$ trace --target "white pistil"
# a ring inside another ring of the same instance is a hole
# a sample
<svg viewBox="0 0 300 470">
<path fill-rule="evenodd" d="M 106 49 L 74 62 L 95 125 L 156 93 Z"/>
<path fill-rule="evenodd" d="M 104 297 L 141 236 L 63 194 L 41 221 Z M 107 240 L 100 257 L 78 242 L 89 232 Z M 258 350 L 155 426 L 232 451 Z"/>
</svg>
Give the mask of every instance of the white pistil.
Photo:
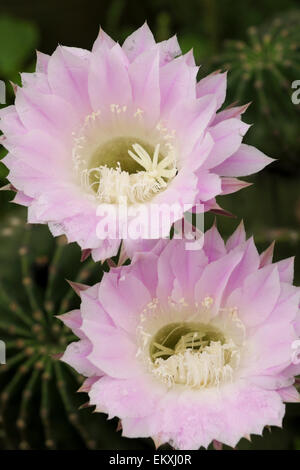
<svg viewBox="0 0 300 470">
<path fill-rule="evenodd" d="M 176 174 L 176 169 L 174 166 L 175 161 L 174 154 L 169 154 L 158 163 L 158 159 L 160 147 L 160 144 L 157 144 L 154 150 L 153 158 L 152 159 L 146 150 L 139 144 L 135 144 L 132 146 L 135 152 L 134 154 L 131 150 L 128 150 L 128 154 L 145 169 L 149 176 L 157 179 L 164 178 L 173 178 Z M 166 168 L 173 164 L 173 168 L 169 169 Z"/>
</svg>

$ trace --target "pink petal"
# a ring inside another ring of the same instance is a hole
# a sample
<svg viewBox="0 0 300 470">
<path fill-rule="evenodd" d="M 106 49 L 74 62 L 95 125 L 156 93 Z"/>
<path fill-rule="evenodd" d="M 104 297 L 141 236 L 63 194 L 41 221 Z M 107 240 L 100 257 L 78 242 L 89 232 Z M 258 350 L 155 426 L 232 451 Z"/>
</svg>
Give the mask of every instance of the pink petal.
<svg viewBox="0 0 300 470">
<path fill-rule="evenodd" d="M 130 62 L 132 62 L 137 56 L 141 54 L 145 51 L 153 48 L 156 44 L 152 33 L 146 22 L 142 26 L 129 36 L 127 38 L 124 43 L 122 47 Z"/>
<path fill-rule="evenodd" d="M 200 306 L 206 297 L 210 297 L 213 299 L 213 303 L 210 314 L 215 315 L 218 313 L 221 303 L 224 291 L 226 287 L 229 278 L 235 268 L 240 261 L 244 253 L 240 252 L 234 251 L 211 263 L 205 268 L 203 273 L 195 287 L 195 299 Z"/>
<path fill-rule="evenodd" d="M 30 87 L 34 88 L 38 91 L 45 94 L 51 94 L 51 89 L 49 83 L 48 78 L 46 74 L 42 73 L 34 72 L 36 73 L 23 73 L 21 74 L 22 86 L 24 88 Z"/>
<path fill-rule="evenodd" d="M 268 157 L 260 151 L 254 147 L 245 144 L 241 144 L 239 148 L 232 156 L 213 169 L 216 173 L 222 176 L 246 176 L 258 172 L 275 160 L 269 157 Z"/>
<path fill-rule="evenodd" d="M 222 190 L 221 185 L 221 179 L 215 174 L 207 171 L 200 168 L 197 172 L 198 180 L 198 192 L 197 197 L 199 198 L 200 202 L 204 202 L 209 200 L 220 194 Z"/>
<path fill-rule="evenodd" d="M 165 65 L 161 70 L 160 78 L 161 100 L 161 111 L 163 115 L 170 114 L 175 105 L 180 101 L 184 101 L 187 102 L 192 99 L 195 99 L 196 95 L 195 86 L 195 79 L 198 69 L 189 67 L 185 62 L 182 57 L 179 57 Z"/>
<path fill-rule="evenodd" d="M 177 113 L 176 123 L 173 117 L 172 120 L 176 126 L 180 130 L 179 134 L 180 138 L 180 144 L 182 148 L 182 152 L 184 155 L 189 154 L 202 136 L 206 129 L 209 122 L 216 111 L 216 100 L 214 95 L 207 95 L 191 103 L 180 103 Z M 182 115 L 186 116 L 182 124 L 178 123 L 179 119 L 182 119 Z M 199 160 L 199 154 L 197 151 L 197 160 Z M 176 109 L 174 112 L 176 117 Z"/>
<path fill-rule="evenodd" d="M 125 332 L 114 327 L 85 319 L 83 318 L 82 330 L 93 345 L 93 347 L 87 358 L 94 366 L 102 370 L 107 374 L 113 377 L 120 378 L 127 378 L 136 376 L 140 374 L 140 366 L 136 358 L 137 347 Z"/>
<path fill-rule="evenodd" d="M 228 307 L 237 307 L 239 311 L 239 315 L 243 323 L 248 327 L 253 327 L 265 321 L 268 317 L 275 306 L 280 293 L 280 285 L 278 271 L 275 265 L 266 266 L 255 273 L 249 275 L 244 282 L 243 287 L 235 290 L 229 297 L 227 301 Z"/>
<path fill-rule="evenodd" d="M 259 255 L 254 242 L 253 238 L 252 238 L 245 242 L 244 252 L 241 260 L 232 273 L 228 282 L 224 296 L 226 297 L 228 295 L 234 290 L 242 285 L 245 279 L 252 273 L 256 272 L 259 268 L 260 260 Z"/>
<path fill-rule="evenodd" d="M 204 166 L 208 168 L 214 168 L 219 165 L 227 159 L 238 150 L 241 144 L 243 137 L 249 128 L 250 127 L 248 124 L 244 123 L 238 119 L 229 119 L 225 121 L 222 121 L 213 127 L 210 128 L 210 132 L 215 143 L 213 148 L 211 154 L 205 163 Z M 229 176 L 235 176 L 231 172 Z"/>
<path fill-rule="evenodd" d="M 107 239 L 102 241 L 100 247 L 92 250 L 92 257 L 94 261 L 103 261 L 107 259 L 117 255 L 118 253 L 119 248 L 120 244 L 120 240 L 115 240 Z"/>
<path fill-rule="evenodd" d="M 222 121 L 233 118 L 236 118 L 241 119 L 241 115 L 246 111 L 249 106 L 249 104 L 248 104 L 236 107 L 231 105 L 226 108 L 222 111 L 218 112 L 212 124 L 213 125 L 215 125 Z"/>
<path fill-rule="evenodd" d="M 109 313 L 115 324 L 123 328 L 129 332 L 134 332 L 140 320 L 140 317 L 147 304 L 152 300 L 149 291 L 139 279 L 129 274 L 126 269 L 122 269 L 121 273 L 111 273 L 108 275 L 104 275 L 99 287 L 98 297 L 100 300 L 103 306 Z"/>
<path fill-rule="evenodd" d="M 285 283 L 281 283 L 281 288 L 280 295 L 276 304 L 272 312 L 270 317 L 270 321 L 280 321 L 290 323 L 297 318 L 299 308 L 300 296 L 300 288 Z"/>
<path fill-rule="evenodd" d="M 15 106 L 7 106 L 7 107 L 0 109 L 0 128 L 4 134 L 12 135 L 20 135 L 25 134 L 26 130 L 17 113 Z M 6 144 L 6 140 L 1 144 L 8 148 Z"/>
<path fill-rule="evenodd" d="M 269 369 L 274 367 L 284 369 L 291 364 L 292 352 L 291 344 L 297 339 L 294 329 L 291 324 L 285 321 L 271 322 L 272 334 L 270 334 L 270 323 L 268 322 L 256 329 L 254 333 L 248 341 L 248 344 L 251 344 L 251 358 L 250 358 L 252 366 L 247 370 L 247 374 L 254 373 L 258 375 L 262 375 L 262 372 L 268 372 Z M 240 319 L 244 322 L 244 317 Z"/>
<path fill-rule="evenodd" d="M 99 49 L 100 48 L 107 47 L 108 49 L 112 49 L 116 44 L 116 43 L 109 35 L 104 32 L 102 28 L 100 28 L 99 33 L 93 45 L 92 51 L 93 53 Z"/>
<path fill-rule="evenodd" d="M 63 137 L 69 139 L 71 138 L 71 133 L 78 124 L 77 116 L 72 106 L 61 97 L 54 95 L 46 95 L 30 89 L 19 89 L 16 96 L 15 105 L 20 118 L 26 128 L 30 130 L 33 129 L 47 130 L 51 135 Z"/>
<path fill-rule="evenodd" d="M 244 182 L 246 181 L 239 180 L 236 178 L 225 178 L 223 177 L 221 181 L 222 181 L 222 195 L 224 195 L 234 193 L 240 190 L 250 186 L 252 185 L 252 183 Z"/>
<path fill-rule="evenodd" d="M 18 191 L 15 196 L 13 200 L 14 203 L 26 206 L 28 207 L 32 203 L 33 199 L 30 197 L 26 195 L 21 191 Z"/>
<path fill-rule="evenodd" d="M 279 275 L 281 282 L 283 282 L 292 283 L 294 278 L 294 265 L 295 257 L 291 257 L 286 259 L 279 261 L 276 265 L 278 269 Z"/>
<path fill-rule="evenodd" d="M 208 261 L 206 256 L 203 250 L 187 250 L 183 240 L 174 240 L 168 242 L 159 259 L 158 272 L 158 283 L 157 296 L 163 295 L 164 299 L 170 294 L 174 287 L 174 281 L 178 298 L 188 300 L 194 301 L 194 288 L 196 283 L 200 277 Z"/>
<path fill-rule="evenodd" d="M 98 380 L 91 388 L 89 395 L 91 404 L 96 406 L 96 410 L 107 412 L 110 418 L 117 417 L 136 417 L 140 418 L 148 415 L 155 410 L 158 400 L 166 391 L 164 386 L 152 380 L 146 375 L 140 378 L 122 379 L 117 379 L 108 377 L 104 377 Z"/>
<path fill-rule="evenodd" d="M 260 267 L 263 267 L 272 263 L 274 250 L 274 241 L 260 256 Z"/>
<path fill-rule="evenodd" d="M 90 57 L 90 53 L 86 50 L 84 55 L 79 56 L 73 53 L 67 48 L 59 46 L 50 58 L 48 68 L 48 75 L 49 83 L 54 93 L 62 97 L 75 106 L 78 111 L 82 113 L 83 116 L 90 114 L 91 110 L 87 88 L 88 86 L 88 73 Z"/>
<path fill-rule="evenodd" d="M 150 119 L 153 125 L 159 118 L 160 110 L 159 68 L 159 55 L 158 51 L 154 49 L 155 50 L 146 51 L 136 57 L 136 58 L 129 66 L 128 72 L 132 88 L 133 107 L 143 109 L 146 119 Z"/>
<path fill-rule="evenodd" d="M 79 373 L 84 375 L 88 377 L 96 374 L 100 375 L 101 372 L 98 367 L 92 364 L 87 357 L 92 349 L 92 345 L 87 339 L 82 339 L 82 340 L 71 343 L 67 348 L 60 360 L 68 364 L 72 367 Z"/>
<path fill-rule="evenodd" d="M 281 398 L 284 402 L 291 402 L 293 403 L 300 402 L 300 397 L 299 393 L 295 387 L 294 386 L 290 386 L 290 387 L 283 388 L 277 391 Z"/>
<path fill-rule="evenodd" d="M 246 234 L 244 224 L 242 220 L 239 225 L 235 231 L 229 238 L 227 241 L 226 245 L 227 251 L 229 251 L 235 248 L 240 245 L 244 244 L 246 240 Z"/>
<path fill-rule="evenodd" d="M 82 324 L 81 310 L 77 309 L 69 312 L 58 317 L 64 324 L 65 325 L 73 331 L 75 335 L 82 339 L 85 336 L 80 332 L 80 328 Z"/>
<path fill-rule="evenodd" d="M 160 56 L 160 65 L 162 66 L 166 64 L 175 58 L 181 55 L 181 51 L 176 35 L 172 36 L 174 37 L 169 38 L 169 39 L 158 43 L 159 50 Z"/>
<path fill-rule="evenodd" d="M 227 76 L 227 72 L 223 73 L 214 73 L 207 76 L 199 81 L 197 85 L 197 97 L 203 96 L 209 94 L 213 94 L 216 96 L 217 104 L 217 108 L 221 107 L 224 101 L 226 96 Z"/>
<path fill-rule="evenodd" d="M 36 51 L 37 56 L 36 65 L 36 71 L 39 72 L 43 73 L 47 73 L 48 64 L 50 57 L 50 56 L 46 54 L 39 51 Z"/>
<path fill-rule="evenodd" d="M 124 105 L 128 105 L 132 98 L 131 89 L 126 62 L 126 57 L 120 46 L 117 44 L 111 49 L 103 48 L 97 49 L 93 55 L 92 54 L 89 76 L 89 97 L 94 111 L 105 109 L 110 109 L 110 104 Z"/>
<path fill-rule="evenodd" d="M 101 324 L 110 326 L 114 326 L 114 323 L 109 315 L 104 309 L 98 298 L 99 287 L 96 283 L 96 285 L 88 289 L 81 292 L 81 314 L 82 320 L 85 319 L 92 323 L 100 322 Z"/>
<path fill-rule="evenodd" d="M 155 252 L 155 247 L 151 252 L 144 252 L 136 253 L 133 257 L 132 264 L 127 267 L 123 268 L 122 272 L 127 273 L 134 277 L 142 282 L 149 292 L 151 297 L 154 298 L 156 295 L 157 281 L 158 283 L 157 267 L 158 257 Z M 112 272 L 120 272 L 119 267 L 114 270 L 113 268 Z M 156 245 L 160 243 L 160 241 L 155 240 Z M 159 249 L 157 245 L 156 250 Z M 151 269 L 148 267 L 151 266 Z"/>
<path fill-rule="evenodd" d="M 224 242 L 215 224 L 209 230 L 205 232 L 204 237 L 204 244 L 203 248 L 205 253 L 208 258 L 209 262 L 214 261 L 226 255 L 227 252 L 225 246 Z"/>
</svg>

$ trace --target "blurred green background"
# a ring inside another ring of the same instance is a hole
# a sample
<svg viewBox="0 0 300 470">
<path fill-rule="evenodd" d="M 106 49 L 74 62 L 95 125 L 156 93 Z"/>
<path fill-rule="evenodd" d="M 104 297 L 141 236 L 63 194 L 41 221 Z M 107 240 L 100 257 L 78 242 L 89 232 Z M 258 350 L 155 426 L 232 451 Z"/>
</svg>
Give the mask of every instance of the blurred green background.
<svg viewBox="0 0 300 470">
<path fill-rule="evenodd" d="M 241 104 L 253 101 L 243 119 L 254 124 L 244 142 L 255 145 L 278 161 L 258 175 L 247 179 L 253 186 L 218 201 L 237 218 L 218 217 L 218 226 L 225 237 L 230 234 L 240 219 L 244 218 L 248 235 L 254 233 L 260 249 L 264 249 L 275 239 L 275 259 L 296 255 L 296 284 L 300 286 L 300 153 L 299 106 L 292 103 L 292 82 L 300 78 L 300 8 L 298 0 L 263 0 L 259 2 L 224 0 L 130 0 L 74 1 L 0 0 L 0 78 L 8 84 L 7 103 L 13 103 L 13 94 L 8 82 L 20 83 L 18 72 L 35 70 L 35 49 L 52 54 L 58 43 L 90 49 L 100 26 L 116 40 L 120 41 L 147 20 L 157 40 L 163 40 L 176 33 L 183 51 L 193 48 L 198 64 L 202 64 L 198 78 L 216 69 L 229 70 L 227 104 L 237 101 Z M 122 438 L 117 421 L 106 421 L 105 416 L 91 413 L 91 408 L 77 410 L 88 398 L 75 392 L 82 380 L 73 370 L 57 361 L 56 357 L 72 339 L 72 334 L 53 316 L 79 305 L 64 279 L 94 282 L 99 279 L 108 266 L 101 267 L 88 261 L 79 263 L 80 253 L 76 246 L 65 246 L 63 239 L 53 240 L 46 227 L 25 227 L 26 211 L 10 203 L 12 193 L 0 191 L 0 338 L 7 342 L 7 366 L 0 366 L 0 449 L 69 449 L 86 448 L 109 449 L 153 449 L 151 440 L 131 440 Z M 279 449 L 300 449 L 300 406 L 288 405 L 283 430 L 276 429 L 266 430 L 263 437 L 253 437 L 252 445 L 243 439 L 238 448 Z M 0 162 L 0 184 L 5 185 L 7 170 Z M 205 225 L 211 225 L 213 216 L 208 213 Z M 6 154 L 1 148 L 0 159 Z"/>
</svg>

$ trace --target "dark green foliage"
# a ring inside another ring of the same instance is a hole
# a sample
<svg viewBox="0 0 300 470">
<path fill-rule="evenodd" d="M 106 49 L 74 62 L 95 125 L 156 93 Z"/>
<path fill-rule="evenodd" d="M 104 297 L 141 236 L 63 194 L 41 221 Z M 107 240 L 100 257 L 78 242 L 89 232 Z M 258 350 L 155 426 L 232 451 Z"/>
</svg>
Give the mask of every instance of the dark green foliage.
<svg viewBox="0 0 300 470">
<path fill-rule="evenodd" d="M 293 104 L 291 97 L 293 92 L 292 83 L 300 77 L 300 10 L 295 10 L 277 17 L 259 27 L 250 27 L 247 31 L 247 41 L 235 40 L 227 41 L 224 50 L 214 62 L 215 67 L 221 67 L 228 70 L 228 92 L 227 103 L 238 101 L 239 103 L 252 102 L 247 115 L 248 122 L 255 123 L 249 133 L 248 141 L 276 158 L 282 156 L 279 166 L 274 167 L 281 171 L 300 171 L 300 135 L 299 131 L 300 105 Z"/>
<path fill-rule="evenodd" d="M 100 280 L 103 270 L 100 264 L 90 260 L 80 263 L 80 249 L 73 245 L 65 245 L 63 237 L 55 240 L 44 226 L 29 227 L 24 221 L 24 210 L 15 210 L 2 224 L 0 232 L 0 338 L 5 341 L 7 350 L 7 364 L 0 366 L 0 449 L 20 449 L 41 448 L 60 449 L 83 448 L 146 448 L 148 442 L 130 441 L 121 438 L 120 432 L 116 433 L 117 421 L 107 422 L 106 416 L 92 413 L 93 408 L 79 409 L 87 400 L 87 395 L 76 393 L 83 379 L 71 368 L 57 358 L 65 349 L 68 343 L 76 339 L 71 332 L 55 316 L 63 313 L 79 305 L 79 300 L 74 292 L 67 284 L 66 277 L 81 283 L 92 283 Z"/>
<path fill-rule="evenodd" d="M 255 185 L 217 202 L 236 215 L 237 219 L 218 217 L 218 226 L 225 237 L 231 233 L 240 219 L 244 218 L 247 231 L 255 236 L 262 251 L 276 238 L 275 259 L 296 255 L 296 284 L 300 284 L 300 208 L 299 175 L 300 166 L 299 107 L 291 103 L 292 82 L 300 78 L 300 17 L 298 0 L 264 0 L 260 2 L 228 0 L 145 0 L 105 0 L 87 3 L 80 0 L 54 0 L 47 2 L 2 0 L 0 8 L 0 79 L 19 83 L 19 72 L 33 70 L 36 46 L 45 53 L 52 53 L 57 44 L 90 48 L 100 25 L 116 40 L 121 41 L 147 19 L 158 40 L 163 40 L 176 33 L 184 53 L 193 47 L 201 76 L 218 68 L 229 68 L 227 104 L 237 100 L 241 103 L 252 101 L 244 120 L 255 124 L 245 139 L 279 160 L 261 174 L 251 178 Z M 79 305 L 79 301 L 64 279 L 92 283 L 101 280 L 102 268 L 88 260 L 81 264 L 79 247 L 63 245 L 63 240 L 54 240 L 45 226 L 25 227 L 24 216 L 26 211 L 8 203 L 12 194 L 0 191 L 0 336 L 7 344 L 7 366 L 0 365 L 0 449 L 35 448 L 77 449 L 82 448 L 117 449 L 154 449 L 151 440 L 131 440 L 122 438 L 120 432 L 116 432 L 117 420 L 107 421 L 106 416 L 92 413 L 93 408 L 79 409 L 88 399 L 86 395 L 75 393 L 83 380 L 72 369 L 55 358 L 74 337 L 55 316 Z M 238 448 L 281 449 L 300 449 L 300 406 L 288 405 L 283 429 L 266 430 L 263 438 L 254 436 L 251 443 L 243 439 Z M 0 186 L 4 185 L 7 171 L 0 162 Z M 12 89 L 8 87 L 7 104 L 13 103 Z M 211 226 L 213 215 L 205 215 L 206 226 Z M 6 152 L 0 148 L 0 160 Z"/>
<path fill-rule="evenodd" d="M 16 72 L 23 70 L 26 63 L 32 56 L 33 51 L 37 47 L 39 35 L 38 29 L 34 23 L 27 21 L 19 20 L 4 15 L 0 17 L 0 76 L 12 80 Z"/>
</svg>

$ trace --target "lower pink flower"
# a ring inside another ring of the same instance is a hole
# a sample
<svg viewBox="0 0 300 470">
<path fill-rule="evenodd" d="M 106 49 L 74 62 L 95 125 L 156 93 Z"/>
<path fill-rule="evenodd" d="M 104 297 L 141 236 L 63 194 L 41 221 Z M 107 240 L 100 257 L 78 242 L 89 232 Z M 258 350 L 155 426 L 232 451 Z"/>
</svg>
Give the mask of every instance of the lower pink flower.
<svg viewBox="0 0 300 470">
<path fill-rule="evenodd" d="M 62 359 L 88 378 L 82 390 L 88 391 L 91 404 L 96 406 L 96 410 L 121 419 L 123 435 L 127 437 L 152 437 L 157 445 L 169 442 L 174 448 L 191 450 L 207 446 L 214 440 L 234 447 L 242 437 L 261 433 L 266 425 L 281 426 L 285 410 L 284 401 L 299 401 L 299 395 L 294 385 L 294 378 L 300 371 L 300 365 L 293 358 L 293 348 L 299 337 L 300 329 L 299 307 L 300 289 L 292 285 L 293 277 L 293 258 L 273 263 L 271 248 L 259 255 L 252 238 L 246 240 L 244 228 L 241 224 L 225 244 L 214 226 L 205 235 L 204 248 L 198 251 L 187 251 L 184 240 L 163 241 L 155 251 L 137 254 L 132 265 L 111 269 L 99 284 L 81 291 L 81 308 L 60 317 L 81 340 L 68 346 Z"/>
</svg>

